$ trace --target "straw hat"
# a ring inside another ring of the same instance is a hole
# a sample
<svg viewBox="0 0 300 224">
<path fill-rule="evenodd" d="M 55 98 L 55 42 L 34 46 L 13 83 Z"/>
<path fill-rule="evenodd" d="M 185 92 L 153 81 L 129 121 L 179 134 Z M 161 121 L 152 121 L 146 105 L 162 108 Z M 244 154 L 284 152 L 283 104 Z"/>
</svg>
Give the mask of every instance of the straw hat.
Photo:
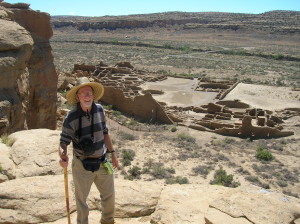
<svg viewBox="0 0 300 224">
<path fill-rule="evenodd" d="M 79 89 L 85 86 L 90 86 L 93 90 L 93 96 L 94 94 L 93 100 L 96 101 L 97 101 L 103 96 L 104 92 L 104 88 L 102 84 L 94 82 L 90 82 L 88 78 L 86 77 L 82 77 L 77 79 L 76 84 L 68 93 L 66 96 L 67 101 L 71 104 L 76 104 L 78 101 L 76 94 Z"/>
</svg>

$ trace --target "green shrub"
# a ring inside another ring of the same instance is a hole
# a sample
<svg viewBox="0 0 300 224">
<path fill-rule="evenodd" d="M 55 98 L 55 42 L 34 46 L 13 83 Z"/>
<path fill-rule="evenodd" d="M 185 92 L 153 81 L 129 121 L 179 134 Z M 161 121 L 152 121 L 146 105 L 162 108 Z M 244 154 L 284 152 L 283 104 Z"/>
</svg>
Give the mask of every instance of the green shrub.
<svg viewBox="0 0 300 224">
<path fill-rule="evenodd" d="M 123 152 L 123 166 L 127 166 L 131 165 L 131 160 L 132 162 L 135 156 L 135 151 L 134 151 L 130 149 L 124 149 Z"/>
<path fill-rule="evenodd" d="M 253 83 L 253 80 L 251 78 L 247 78 L 242 81 L 249 84 Z"/>
<path fill-rule="evenodd" d="M 175 183 L 182 184 L 187 184 L 189 183 L 188 178 L 179 176 L 172 178 L 167 178 L 165 181 L 166 184 L 177 184 Z"/>
<path fill-rule="evenodd" d="M 128 170 L 128 172 L 133 178 L 134 179 L 140 179 L 141 172 L 141 168 L 136 166 L 133 166 L 132 168 Z"/>
<path fill-rule="evenodd" d="M 286 181 L 280 180 L 277 182 L 278 186 L 283 187 L 287 187 L 288 185 L 288 183 Z"/>
<path fill-rule="evenodd" d="M 171 174 L 175 174 L 175 172 L 176 172 L 174 168 L 170 167 L 172 168 L 166 168 L 166 171 Z"/>
<path fill-rule="evenodd" d="M 111 110 L 113 106 L 111 105 L 103 105 L 104 109 L 109 110 Z"/>
<path fill-rule="evenodd" d="M 122 140 L 127 140 L 131 141 L 135 140 L 135 136 L 131 134 L 125 133 L 127 132 L 120 131 L 119 130 L 118 135 L 121 139 Z"/>
<path fill-rule="evenodd" d="M 206 178 L 210 171 L 214 169 L 213 168 L 212 166 L 208 166 L 202 165 L 204 166 L 198 165 L 200 166 L 195 167 L 192 169 L 195 174 L 199 174 L 205 178 Z"/>
<path fill-rule="evenodd" d="M 229 187 L 235 188 L 241 185 L 239 184 L 241 183 L 233 181 L 233 175 L 227 175 L 227 173 L 221 166 L 220 169 L 216 171 L 214 175 L 214 179 L 210 182 L 210 184 L 215 185 L 219 185 Z"/>
<path fill-rule="evenodd" d="M 298 194 L 294 193 L 290 191 L 285 191 L 284 189 L 283 193 L 290 196 L 294 197 L 299 198 Z"/>
<path fill-rule="evenodd" d="M 193 137 L 189 135 L 184 133 L 180 133 L 179 135 L 178 133 L 178 140 L 184 141 L 192 143 L 195 143 L 196 141 L 197 140 Z"/>
<path fill-rule="evenodd" d="M 144 167 L 141 172 L 144 174 L 150 173 L 150 168 L 148 167 Z"/>
<path fill-rule="evenodd" d="M 138 124 L 138 122 L 136 120 L 132 119 L 130 119 L 128 123 L 128 125 L 132 125 L 133 126 Z"/>
<path fill-rule="evenodd" d="M 119 40 L 115 39 L 110 42 L 114 45 L 117 44 L 119 44 Z"/>
<path fill-rule="evenodd" d="M 257 178 L 259 177 L 254 176 L 250 176 L 252 175 L 246 177 L 244 178 L 252 183 L 254 183 L 260 185 L 261 183 L 259 179 Z"/>
<path fill-rule="evenodd" d="M 177 130 L 177 126 L 176 128 L 175 126 L 171 128 L 171 132 L 176 132 Z"/>
<path fill-rule="evenodd" d="M 144 163 L 144 167 L 148 167 L 150 170 L 152 168 L 154 164 L 154 160 L 152 158 L 148 158 L 146 162 Z"/>
<path fill-rule="evenodd" d="M 273 58 L 276 60 L 282 60 L 284 57 L 284 55 L 280 54 L 276 54 L 278 55 L 274 55 Z"/>
<path fill-rule="evenodd" d="M 155 177 L 159 179 L 163 179 L 163 178 L 167 177 L 167 172 L 165 168 L 164 168 L 162 164 L 157 164 L 153 165 L 153 166 L 151 174 Z"/>
<path fill-rule="evenodd" d="M 270 161 L 274 159 L 274 157 L 271 152 L 268 151 L 261 146 L 258 146 L 257 149 L 256 154 L 256 158 L 262 161 Z"/>
<path fill-rule="evenodd" d="M 112 115 L 117 117 L 121 115 L 121 112 L 116 110 L 113 110 L 112 113 Z"/>
<path fill-rule="evenodd" d="M 1 173 L 3 169 L 0 163 L 0 173 Z"/>
<path fill-rule="evenodd" d="M 176 47 L 176 50 L 185 51 L 183 52 L 188 53 L 192 51 L 192 49 L 188 46 L 178 46 L 180 47 Z"/>
<path fill-rule="evenodd" d="M 282 79 L 277 79 L 276 81 L 276 85 L 279 86 L 284 86 L 285 85 Z"/>
<path fill-rule="evenodd" d="M 226 137 L 224 140 L 224 143 L 229 144 L 233 143 L 236 141 L 234 139 Z"/>
</svg>

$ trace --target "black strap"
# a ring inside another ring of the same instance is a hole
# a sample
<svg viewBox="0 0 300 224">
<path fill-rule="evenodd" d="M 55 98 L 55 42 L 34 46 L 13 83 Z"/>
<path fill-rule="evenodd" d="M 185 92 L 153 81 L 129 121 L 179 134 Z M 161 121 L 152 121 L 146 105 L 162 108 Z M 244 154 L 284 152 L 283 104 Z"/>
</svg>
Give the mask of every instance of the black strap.
<svg viewBox="0 0 300 224">
<path fill-rule="evenodd" d="M 79 116 L 79 123 L 78 136 L 79 142 L 81 137 L 82 121 L 82 116 Z M 91 130 L 91 136 L 93 139 L 94 135 L 94 118 L 93 114 L 90 115 L 92 116 L 90 128 Z"/>
</svg>

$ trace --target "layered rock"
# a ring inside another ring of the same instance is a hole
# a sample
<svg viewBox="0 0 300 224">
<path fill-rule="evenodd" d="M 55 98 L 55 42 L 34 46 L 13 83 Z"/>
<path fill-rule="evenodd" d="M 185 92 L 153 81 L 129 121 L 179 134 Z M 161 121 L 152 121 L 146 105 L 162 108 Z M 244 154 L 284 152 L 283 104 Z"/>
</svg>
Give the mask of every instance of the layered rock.
<svg viewBox="0 0 300 224">
<path fill-rule="evenodd" d="M 56 94 L 57 76 L 53 62 L 53 58 L 49 41 L 52 35 L 52 30 L 50 24 L 50 15 L 34 11 L 29 9 L 27 4 L 18 4 L 12 5 L 8 3 L 0 3 L 0 34 L 1 38 L 0 43 L 0 51 L 2 56 L 0 60 L 0 76 L 1 80 L 0 87 L 0 134 L 8 132 L 9 133 L 28 128 L 43 128 L 56 129 L 56 104 L 57 98 Z"/>
<path fill-rule="evenodd" d="M 0 6 L 0 14 L 5 15 L 0 20 L 0 50 L 1 54 L 0 63 L 0 80 L 1 78 L 0 87 L 0 134 L 7 132 L 12 132 L 26 128 L 26 107 L 25 96 L 28 92 L 28 88 L 26 79 L 29 76 L 27 65 L 32 53 L 33 45 L 32 37 L 28 31 L 15 22 L 10 20 L 11 18 L 12 12 Z M 22 77 L 26 78 L 22 79 Z"/>
<path fill-rule="evenodd" d="M 172 27 L 172 26 L 183 29 L 194 29 L 206 31 L 211 30 L 245 31 L 268 32 L 278 32 L 288 34 L 300 33 L 299 22 L 296 18 L 299 16 L 299 12 L 295 11 L 272 11 L 267 13 L 259 14 L 224 13 L 220 12 L 199 12 L 195 13 L 179 12 L 174 12 L 150 14 L 145 14 L 125 16 L 84 17 L 72 16 L 56 16 L 52 18 L 52 24 L 54 28 L 73 27 L 81 31 L 92 30 L 100 30 L 105 29 L 109 30 L 124 29 L 130 29 L 156 27 Z M 293 24 L 293 26 L 285 25 L 286 24 Z M 273 17 L 276 17 L 276 21 L 274 21 Z"/>
</svg>

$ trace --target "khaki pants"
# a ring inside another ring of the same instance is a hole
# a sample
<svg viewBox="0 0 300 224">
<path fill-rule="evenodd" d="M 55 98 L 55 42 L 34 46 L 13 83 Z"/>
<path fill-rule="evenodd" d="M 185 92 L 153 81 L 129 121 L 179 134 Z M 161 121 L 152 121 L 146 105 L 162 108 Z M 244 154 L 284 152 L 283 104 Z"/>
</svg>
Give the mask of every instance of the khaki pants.
<svg viewBox="0 0 300 224">
<path fill-rule="evenodd" d="M 77 224 L 88 224 L 89 209 L 86 201 L 91 188 L 92 183 L 96 183 L 95 184 L 100 193 L 102 211 L 101 224 L 110 224 L 114 223 L 114 211 L 115 201 L 114 180 L 114 175 L 108 175 L 104 168 L 102 163 L 99 170 L 95 172 L 87 171 L 84 168 L 80 160 L 74 156 L 72 163 L 72 170 L 73 178 L 75 189 L 75 195 L 77 211 Z"/>
</svg>

